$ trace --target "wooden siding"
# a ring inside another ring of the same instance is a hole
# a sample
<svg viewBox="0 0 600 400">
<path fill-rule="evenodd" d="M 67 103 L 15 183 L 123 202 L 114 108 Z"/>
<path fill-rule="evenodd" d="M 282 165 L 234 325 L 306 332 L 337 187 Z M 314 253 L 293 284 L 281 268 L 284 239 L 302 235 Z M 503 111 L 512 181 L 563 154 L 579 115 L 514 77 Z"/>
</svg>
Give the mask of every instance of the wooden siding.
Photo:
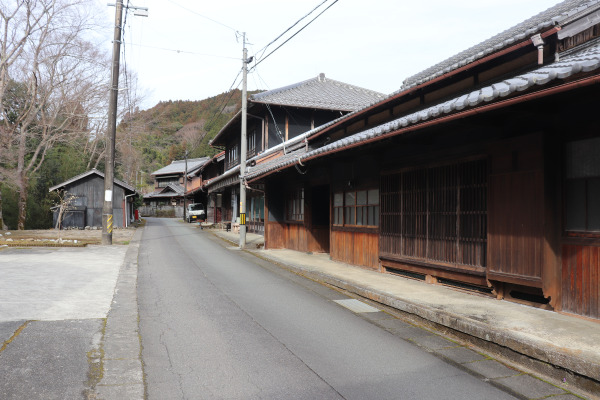
<svg viewBox="0 0 600 400">
<path fill-rule="evenodd" d="M 284 237 L 285 243 L 284 247 L 288 249 L 299 251 L 308 251 L 307 236 L 307 232 L 303 224 L 284 224 Z"/>
<path fill-rule="evenodd" d="M 66 190 L 79 198 L 77 205 L 85 206 L 85 225 L 98 227 L 102 226 L 102 210 L 104 202 L 104 179 L 96 175 L 92 175 L 76 182 L 66 187 Z M 123 227 L 123 201 L 125 194 L 124 188 L 114 184 L 113 193 L 113 221 L 114 227 Z"/>
<path fill-rule="evenodd" d="M 536 287 L 543 287 L 542 274 L 544 262 L 544 241 L 545 217 L 543 151 L 541 135 L 530 135 L 498 146 L 491 158 L 492 172 L 489 179 L 488 276 L 490 280 Z"/>
<path fill-rule="evenodd" d="M 374 269 L 378 269 L 379 265 L 378 254 L 378 233 L 370 233 L 346 231 L 337 231 L 335 230 L 331 232 L 331 259 L 355 265 L 368 267 Z"/>
<path fill-rule="evenodd" d="M 277 249 L 284 248 L 285 246 L 283 225 L 277 222 L 265 222 L 265 248 L 272 249 Z"/>
<path fill-rule="evenodd" d="M 330 249 L 329 240 L 329 227 L 316 227 L 312 226 L 314 227 L 308 232 L 308 251 L 318 253 L 329 253 Z"/>
<path fill-rule="evenodd" d="M 592 318 L 600 319 L 600 247 L 585 245 L 564 244 L 562 247 L 562 311 Z"/>
</svg>

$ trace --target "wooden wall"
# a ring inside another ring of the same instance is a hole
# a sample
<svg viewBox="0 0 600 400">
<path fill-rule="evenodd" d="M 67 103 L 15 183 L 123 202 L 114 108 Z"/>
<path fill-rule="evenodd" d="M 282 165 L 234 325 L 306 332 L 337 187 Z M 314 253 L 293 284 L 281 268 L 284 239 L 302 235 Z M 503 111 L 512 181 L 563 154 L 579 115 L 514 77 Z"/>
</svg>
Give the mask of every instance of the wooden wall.
<svg viewBox="0 0 600 400">
<path fill-rule="evenodd" d="M 498 146 L 491 156 L 491 171 L 489 184 L 488 241 L 488 279 L 498 281 L 542 288 L 542 275 L 544 244 L 544 181 L 542 135 L 533 135 L 511 141 Z"/>
<path fill-rule="evenodd" d="M 592 318 L 600 318 L 600 247 L 596 246 L 586 245 L 564 244 L 562 247 L 562 311 Z"/>
<path fill-rule="evenodd" d="M 297 223 L 289 223 L 267 222 L 265 225 L 265 246 L 270 249 L 283 248 L 304 252 L 325 253 L 329 252 L 328 239 L 329 233 L 328 229 L 319 228 L 307 229 L 303 224 Z"/>
<path fill-rule="evenodd" d="M 91 175 L 83 179 L 79 180 L 70 185 L 66 188 L 68 192 L 79 197 L 81 201 L 76 204 L 86 207 L 85 225 L 98 227 L 102 226 L 102 210 L 104 202 L 104 179 L 97 175 Z M 114 227 L 123 227 L 123 213 L 124 215 L 123 202 L 125 192 L 123 188 L 114 184 L 113 193 L 113 223 Z"/>
<path fill-rule="evenodd" d="M 379 269 L 379 256 L 378 252 L 379 248 L 378 240 L 379 236 L 378 232 L 372 233 L 333 230 L 331 233 L 331 259 L 355 265 L 363 266 L 374 269 Z"/>
</svg>

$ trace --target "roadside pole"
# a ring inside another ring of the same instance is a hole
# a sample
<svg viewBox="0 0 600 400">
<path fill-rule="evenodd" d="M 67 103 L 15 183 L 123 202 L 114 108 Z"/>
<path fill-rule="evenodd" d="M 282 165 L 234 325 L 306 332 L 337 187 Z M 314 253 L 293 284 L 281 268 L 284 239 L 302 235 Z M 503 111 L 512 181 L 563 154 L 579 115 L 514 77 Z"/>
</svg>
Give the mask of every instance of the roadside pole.
<svg viewBox="0 0 600 400">
<path fill-rule="evenodd" d="M 244 249 L 246 244 L 246 198 L 245 175 L 246 163 L 247 141 L 247 69 L 247 62 L 246 36 L 243 32 L 243 74 L 242 97 L 241 131 L 240 160 L 240 232 L 239 245 L 240 249 Z"/>
<path fill-rule="evenodd" d="M 115 20 L 112 63 L 112 82 L 110 92 L 108 119 L 107 146 L 106 155 L 104 183 L 104 200 L 102 214 L 102 239 L 101 243 L 104 245 L 112 245 L 113 217 L 113 193 L 114 171 L 115 140 L 116 134 L 116 118 L 118 94 L 120 47 L 121 41 L 123 0 L 118 0 L 115 5 L 116 9 L 115 16 Z"/>
<path fill-rule="evenodd" d="M 187 222 L 187 184 L 188 164 L 188 152 L 186 148 L 185 153 L 185 163 L 184 184 L 184 201 L 183 214 L 183 218 L 184 222 Z"/>
<path fill-rule="evenodd" d="M 117 0 L 116 4 L 108 4 L 116 6 L 115 19 L 111 75 L 112 79 L 109 98 L 107 142 L 104 181 L 104 201 L 102 211 L 102 238 L 101 243 L 104 245 L 112 245 L 113 219 L 113 205 L 114 171 L 116 127 L 119 75 L 120 52 L 122 25 L 123 0 Z M 141 16 L 148 16 L 147 8 L 130 6 L 129 8 L 136 9 L 134 15 Z"/>
</svg>

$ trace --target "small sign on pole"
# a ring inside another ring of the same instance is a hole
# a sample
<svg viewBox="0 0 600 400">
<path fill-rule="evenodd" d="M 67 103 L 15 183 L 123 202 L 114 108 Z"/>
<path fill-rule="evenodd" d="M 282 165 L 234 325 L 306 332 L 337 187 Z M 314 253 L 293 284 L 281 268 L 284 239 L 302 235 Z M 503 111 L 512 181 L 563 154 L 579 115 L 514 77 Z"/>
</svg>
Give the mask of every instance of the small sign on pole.
<svg viewBox="0 0 600 400">
<path fill-rule="evenodd" d="M 240 213 L 240 225 L 246 225 L 246 213 Z"/>
</svg>

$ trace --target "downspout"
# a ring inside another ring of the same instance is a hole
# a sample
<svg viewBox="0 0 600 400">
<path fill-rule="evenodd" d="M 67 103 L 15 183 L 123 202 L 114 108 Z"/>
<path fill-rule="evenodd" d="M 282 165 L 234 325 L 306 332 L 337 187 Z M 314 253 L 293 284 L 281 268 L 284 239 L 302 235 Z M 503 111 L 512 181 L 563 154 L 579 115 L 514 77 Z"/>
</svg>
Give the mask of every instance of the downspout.
<svg viewBox="0 0 600 400">
<path fill-rule="evenodd" d="M 543 65 L 544 41 L 539 33 L 535 35 L 531 37 L 532 44 L 537 47 L 538 51 L 538 65 Z"/>
</svg>

